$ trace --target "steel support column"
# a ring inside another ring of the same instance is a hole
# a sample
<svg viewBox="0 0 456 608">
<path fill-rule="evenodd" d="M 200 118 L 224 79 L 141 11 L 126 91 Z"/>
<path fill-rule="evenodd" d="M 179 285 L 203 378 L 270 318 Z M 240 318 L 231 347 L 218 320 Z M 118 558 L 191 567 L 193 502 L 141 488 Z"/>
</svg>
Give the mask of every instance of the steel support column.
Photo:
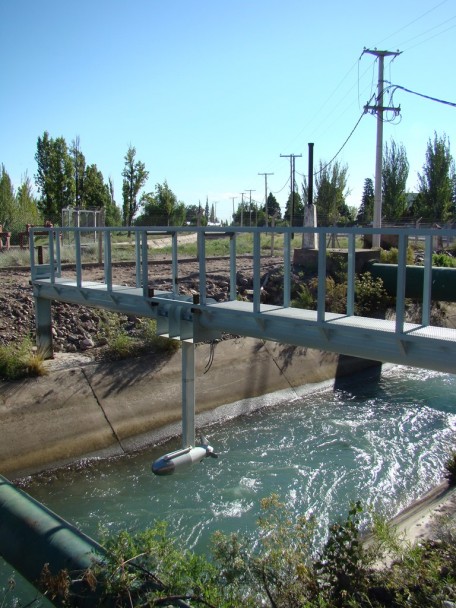
<svg viewBox="0 0 456 608">
<path fill-rule="evenodd" d="M 195 446 L 195 344 L 191 341 L 183 341 L 182 344 L 182 437 L 183 447 Z"/>
<path fill-rule="evenodd" d="M 51 308 L 51 300 L 35 296 L 36 329 L 36 342 L 39 352 L 46 358 L 53 358 L 53 353 L 52 321 Z"/>
</svg>

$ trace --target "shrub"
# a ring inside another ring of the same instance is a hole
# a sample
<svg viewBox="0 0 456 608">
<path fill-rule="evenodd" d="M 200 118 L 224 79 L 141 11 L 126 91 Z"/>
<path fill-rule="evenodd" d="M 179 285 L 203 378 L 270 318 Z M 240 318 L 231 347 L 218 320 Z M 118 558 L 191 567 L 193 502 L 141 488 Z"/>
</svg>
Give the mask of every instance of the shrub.
<svg viewBox="0 0 456 608">
<path fill-rule="evenodd" d="M 456 258 L 448 255 L 442 254 L 432 254 L 432 265 L 438 267 L 443 267 L 456 268 Z"/>
<path fill-rule="evenodd" d="M 392 300 L 383 286 L 383 281 L 379 278 L 373 279 L 371 273 L 367 272 L 355 277 L 355 313 L 360 316 L 370 316 L 386 310 Z"/>
<path fill-rule="evenodd" d="M 33 377 L 45 375 L 46 371 L 44 367 L 44 357 L 42 353 L 36 351 L 33 347 L 30 339 L 26 338 L 21 343 L 12 343 L 5 345 L 0 345 L 0 377 L 6 380 L 15 380 L 26 377 Z"/>
<path fill-rule="evenodd" d="M 380 253 L 380 259 L 381 263 L 392 264 L 398 264 L 398 249 L 393 247 L 389 250 L 382 249 Z M 413 266 L 415 257 L 413 248 L 409 245 L 407 249 L 406 263 Z"/>
<path fill-rule="evenodd" d="M 115 313 L 110 313 L 104 312 L 97 339 L 106 341 L 109 354 L 112 358 L 119 359 L 123 359 L 153 353 L 158 353 L 171 354 L 180 349 L 180 342 L 156 334 L 156 321 L 151 319 L 136 320 L 134 330 L 127 332 L 123 316 Z"/>
</svg>

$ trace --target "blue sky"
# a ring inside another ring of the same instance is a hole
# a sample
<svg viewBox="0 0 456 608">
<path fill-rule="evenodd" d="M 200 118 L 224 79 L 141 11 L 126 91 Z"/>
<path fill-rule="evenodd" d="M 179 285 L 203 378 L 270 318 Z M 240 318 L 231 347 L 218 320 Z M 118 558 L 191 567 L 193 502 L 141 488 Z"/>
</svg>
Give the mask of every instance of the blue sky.
<svg viewBox="0 0 456 608">
<path fill-rule="evenodd" d="M 253 200 L 264 201 L 264 178 L 257 173 L 269 172 L 268 187 L 284 207 L 289 191 L 289 161 L 280 154 L 303 154 L 295 160 L 299 183 L 307 172 L 308 141 L 315 143 L 315 164 L 333 158 L 353 129 L 376 86 L 377 63 L 371 55 L 362 55 L 363 47 L 403 52 L 393 61 L 385 59 L 385 80 L 445 101 L 456 102 L 456 6 L 453 0 L 385 0 L 377 5 L 359 0 L 312 2 L 304 0 L 211 0 L 78 0 L 0 0 L 0 52 L 3 77 L 0 98 L 0 159 L 17 188 L 26 172 L 32 179 L 36 171 L 36 139 L 47 130 L 52 137 L 64 136 L 68 144 L 78 135 L 87 164 L 96 163 L 106 179 L 113 178 L 117 203 L 121 205 L 122 171 L 127 148 L 132 144 L 149 172 L 147 192 L 165 180 L 185 204 L 215 203 L 218 217 L 226 220 L 241 199 L 240 193 L 252 189 Z M 456 108 L 397 90 L 392 103 L 401 106 L 401 118 L 384 125 L 384 141 L 394 139 L 406 147 L 410 166 L 408 190 L 416 190 L 417 172 L 422 170 L 428 139 L 446 133 L 456 158 Z M 337 159 L 348 166 L 351 205 L 359 206 L 365 177 L 375 177 L 376 118 L 366 114 Z"/>
</svg>

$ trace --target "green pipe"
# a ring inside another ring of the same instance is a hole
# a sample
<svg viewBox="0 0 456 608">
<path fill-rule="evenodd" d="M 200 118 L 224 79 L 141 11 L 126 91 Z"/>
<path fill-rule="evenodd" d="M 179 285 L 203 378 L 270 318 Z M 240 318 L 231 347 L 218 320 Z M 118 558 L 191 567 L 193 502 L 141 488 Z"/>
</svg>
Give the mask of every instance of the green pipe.
<svg viewBox="0 0 456 608">
<path fill-rule="evenodd" d="M 24 577 L 36 587 L 44 565 L 48 564 L 50 572 L 55 575 L 62 570 L 68 570 L 72 579 L 79 578 L 79 574 L 96 563 L 101 563 L 106 554 L 102 546 L 15 486 L 5 478 L 0 475 L 0 555 Z M 87 593 L 83 582 L 78 582 L 71 587 L 71 594 L 77 596 L 76 606 L 92 606 L 96 604 L 95 599 L 100 595 L 100 588 L 94 593 Z"/>
<path fill-rule="evenodd" d="M 456 302 L 456 268 L 436 267 L 432 267 L 431 284 L 431 299 L 441 301 Z M 388 293 L 392 295 L 396 295 L 397 287 L 397 264 L 383 264 L 374 262 L 370 264 L 367 269 L 374 278 L 381 278 L 384 286 Z M 406 268 L 406 289 L 405 298 L 421 299 L 423 296 L 423 290 L 424 266 L 408 266 Z"/>
</svg>

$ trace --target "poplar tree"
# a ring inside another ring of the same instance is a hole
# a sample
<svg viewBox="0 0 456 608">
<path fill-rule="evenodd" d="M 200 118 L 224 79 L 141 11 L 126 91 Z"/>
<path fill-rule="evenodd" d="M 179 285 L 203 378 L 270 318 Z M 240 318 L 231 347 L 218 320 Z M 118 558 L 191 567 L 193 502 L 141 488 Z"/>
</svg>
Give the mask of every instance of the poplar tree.
<svg viewBox="0 0 456 608">
<path fill-rule="evenodd" d="M 9 175 L 6 170 L 4 165 L 2 164 L 0 168 L 0 223 L 3 227 L 3 231 L 7 231 L 10 227 L 14 217 L 15 199 L 15 195 L 13 186 Z"/>
<path fill-rule="evenodd" d="M 341 164 L 337 161 L 331 164 L 327 165 L 322 161 L 320 161 L 320 169 L 316 176 L 316 195 L 315 199 L 319 218 L 327 225 L 336 225 L 343 218 L 348 218 L 350 214 L 349 210 L 344 200 L 349 193 L 347 184 L 348 172 L 348 166 Z"/>
<path fill-rule="evenodd" d="M 38 167 L 35 182 L 40 194 L 39 207 L 45 219 L 56 223 L 60 221 L 62 209 L 74 204 L 75 188 L 73 163 L 68 151 L 68 147 L 63 136 L 55 139 L 50 138 L 48 132 L 44 132 L 43 137 L 39 137 L 37 143 L 37 150 L 35 157 Z"/>
<path fill-rule="evenodd" d="M 405 148 L 402 144 L 398 145 L 392 139 L 390 145 L 386 144 L 383 158 L 382 175 L 382 214 L 386 220 L 396 220 L 404 216 L 407 210 L 407 199 L 406 186 L 409 170 L 409 165 Z"/>
<path fill-rule="evenodd" d="M 453 197 L 454 199 L 455 164 L 450 151 L 450 142 L 445 134 L 440 137 L 434 132 L 434 141 L 428 140 L 426 155 L 426 161 L 423 167 L 423 172 L 418 174 L 419 190 L 415 205 L 416 212 L 423 217 L 433 222 L 447 222 L 454 211 Z"/>
<path fill-rule="evenodd" d="M 125 157 L 125 165 L 122 173 L 123 179 L 123 186 L 122 190 L 123 196 L 123 221 L 126 226 L 131 226 L 135 215 L 138 211 L 142 203 L 139 197 L 139 193 L 147 181 L 149 173 L 146 169 L 143 162 L 135 160 L 136 152 L 135 147 L 130 146 Z"/>
</svg>

